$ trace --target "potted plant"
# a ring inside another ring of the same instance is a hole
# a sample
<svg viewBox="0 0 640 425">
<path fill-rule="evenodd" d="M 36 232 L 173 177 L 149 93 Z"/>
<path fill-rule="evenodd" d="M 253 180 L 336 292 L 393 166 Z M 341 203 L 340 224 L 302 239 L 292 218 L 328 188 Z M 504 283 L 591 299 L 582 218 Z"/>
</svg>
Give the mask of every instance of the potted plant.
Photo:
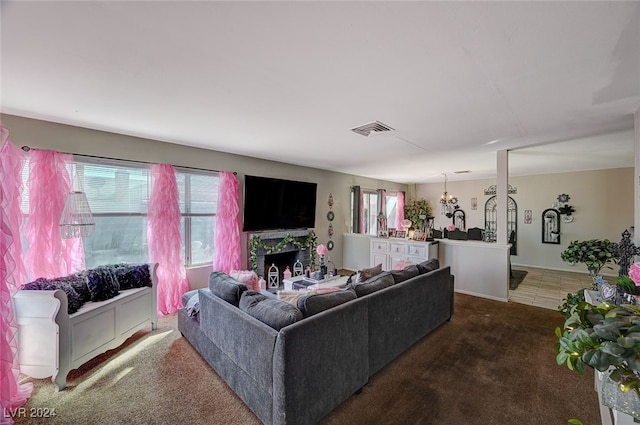
<svg viewBox="0 0 640 425">
<path fill-rule="evenodd" d="M 420 199 L 410 199 L 405 203 L 404 208 L 404 217 L 412 222 L 412 226 L 416 229 L 423 229 L 426 222 L 426 218 L 432 216 L 432 210 L 430 205 L 428 201 L 422 198 Z"/>
<path fill-rule="evenodd" d="M 582 301 L 571 307 L 571 314 L 566 320 L 562 329 L 558 327 L 555 332 L 558 339 L 555 348 L 557 353 L 556 360 L 558 365 L 566 364 L 569 369 L 584 375 L 586 365 L 604 373 L 603 391 L 621 392 L 620 397 L 605 397 L 617 404 L 608 406 L 638 417 L 640 410 L 640 347 L 640 309 L 634 305 L 619 306 L 603 303 L 597 306 Z"/>
<path fill-rule="evenodd" d="M 603 267 L 611 268 L 608 264 L 617 264 L 620 259 L 620 255 L 617 249 L 617 245 L 612 243 L 607 239 L 593 239 L 585 241 L 572 241 L 568 247 L 561 253 L 562 260 L 571 264 L 580 263 L 584 263 L 592 278 L 598 277 Z"/>
<path fill-rule="evenodd" d="M 601 388 L 603 404 L 640 419 L 640 307 L 636 306 L 636 297 L 625 298 L 621 300 L 630 300 L 629 304 L 616 305 L 604 302 L 596 306 L 586 301 L 584 289 L 574 294 L 568 294 L 564 304 L 557 308 L 566 318 L 563 328 L 557 327 L 556 332 L 559 341 L 555 344 L 557 354 L 556 360 L 559 365 L 566 364 L 569 369 L 584 375 L 584 364 L 605 374 Z M 634 263 L 629 269 L 629 276 L 621 276 L 617 278 L 618 291 L 633 295 L 640 293 L 640 263 Z M 620 302 L 619 296 L 616 302 Z"/>
</svg>

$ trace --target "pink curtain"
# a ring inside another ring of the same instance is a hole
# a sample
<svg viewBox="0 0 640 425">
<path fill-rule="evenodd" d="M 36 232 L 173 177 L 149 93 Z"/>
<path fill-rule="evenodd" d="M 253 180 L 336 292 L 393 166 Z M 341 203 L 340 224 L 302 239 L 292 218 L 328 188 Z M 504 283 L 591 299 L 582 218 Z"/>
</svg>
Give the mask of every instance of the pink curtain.
<svg viewBox="0 0 640 425">
<path fill-rule="evenodd" d="M 20 207 L 20 199 L 22 188 L 21 172 L 23 165 L 23 156 L 21 151 L 8 140 L 8 131 L 1 126 L 0 155 L 0 180 L 1 184 L 0 197 L 0 327 L 0 406 L 3 413 L 19 407 L 24 404 L 31 394 L 32 390 L 32 384 L 19 384 L 19 375 L 17 329 L 14 316 L 12 298 L 16 291 L 26 281 L 26 274 L 22 258 L 22 249 L 20 237 L 20 230 L 22 218 Z M 0 424 L 9 424 L 13 422 L 9 415 L 1 414 L 0 419 Z"/>
<path fill-rule="evenodd" d="M 188 283 L 181 253 L 182 239 L 180 230 L 181 220 L 181 214 L 179 206 L 179 196 L 174 168 L 169 164 L 151 165 L 152 181 L 152 188 L 148 211 L 148 241 L 150 261 L 159 263 L 157 270 L 158 282 L 157 294 L 158 300 L 158 315 L 175 314 L 181 306 L 181 297 L 188 289 Z"/>
<path fill-rule="evenodd" d="M 395 228 L 399 230 L 403 230 L 402 224 L 401 224 L 404 219 L 404 208 L 405 204 L 404 199 L 404 193 L 398 190 L 397 195 L 397 208 Z"/>
<path fill-rule="evenodd" d="M 233 270 L 239 270 L 241 266 L 241 250 L 240 243 L 239 210 L 238 202 L 239 194 L 239 185 L 238 180 L 234 174 L 230 172 L 220 172 L 220 178 L 214 239 L 214 246 L 215 250 L 213 260 L 213 270 L 224 272 L 228 274 Z"/>
<path fill-rule="evenodd" d="M 72 190 L 71 175 L 67 167 L 73 160 L 71 155 L 48 150 L 32 149 L 30 153 L 30 165 L 28 182 L 29 190 L 29 217 L 25 232 L 29 246 L 25 258 L 25 263 L 30 281 L 40 277 L 52 278 L 66 275 L 84 269 L 84 256 L 81 239 L 62 239 L 59 232 L 59 222 L 68 193 Z"/>
</svg>

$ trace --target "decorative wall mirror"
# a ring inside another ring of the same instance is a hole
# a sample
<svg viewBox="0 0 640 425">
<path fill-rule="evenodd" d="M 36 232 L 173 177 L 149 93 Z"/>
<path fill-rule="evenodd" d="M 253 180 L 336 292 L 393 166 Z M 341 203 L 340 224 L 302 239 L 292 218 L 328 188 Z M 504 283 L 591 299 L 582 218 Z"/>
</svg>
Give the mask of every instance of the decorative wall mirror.
<svg viewBox="0 0 640 425">
<path fill-rule="evenodd" d="M 487 200 L 485 204 L 485 241 L 494 242 L 496 241 L 497 220 L 497 197 L 494 195 Z M 508 196 L 507 215 L 507 232 L 509 236 L 509 241 L 512 245 L 510 255 L 517 255 L 517 204 L 511 196 Z"/>
<path fill-rule="evenodd" d="M 543 211 L 542 216 L 542 243 L 555 244 L 560 244 L 560 213 L 557 209 L 550 208 Z"/>
<path fill-rule="evenodd" d="M 459 209 L 458 209 L 453 212 L 453 216 L 452 221 L 453 223 L 459 230 L 464 231 L 466 230 L 465 223 L 465 214 L 463 210 Z"/>
</svg>

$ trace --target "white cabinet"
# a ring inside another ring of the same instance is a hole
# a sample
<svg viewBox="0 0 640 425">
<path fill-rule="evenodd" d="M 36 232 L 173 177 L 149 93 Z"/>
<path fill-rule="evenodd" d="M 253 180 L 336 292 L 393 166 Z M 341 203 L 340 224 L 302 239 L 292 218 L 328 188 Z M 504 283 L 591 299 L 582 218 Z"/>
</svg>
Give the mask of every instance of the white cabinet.
<svg viewBox="0 0 640 425">
<path fill-rule="evenodd" d="M 383 270 L 390 270 L 402 268 L 404 263 L 419 263 L 427 260 L 431 258 L 438 258 L 438 242 L 424 242 L 400 239 L 392 239 L 372 238 L 370 250 L 370 265 L 374 266 L 381 263 Z"/>
</svg>

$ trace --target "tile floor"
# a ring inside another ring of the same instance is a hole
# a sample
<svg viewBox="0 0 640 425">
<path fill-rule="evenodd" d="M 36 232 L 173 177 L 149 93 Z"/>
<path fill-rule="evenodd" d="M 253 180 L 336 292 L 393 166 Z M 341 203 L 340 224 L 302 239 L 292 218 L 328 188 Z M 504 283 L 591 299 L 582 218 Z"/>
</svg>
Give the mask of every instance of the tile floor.
<svg viewBox="0 0 640 425">
<path fill-rule="evenodd" d="M 552 270 L 519 266 L 514 265 L 512 269 L 525 270 L 528 272 L 523 281 L 516 290 L 509 290 L 509 301 L 531 305 L 556 310 L 569 292 L 573 293 L 582 288 L 590 288 L 592 285 L 592 278 L 587 274 Z"/>
</svg>

